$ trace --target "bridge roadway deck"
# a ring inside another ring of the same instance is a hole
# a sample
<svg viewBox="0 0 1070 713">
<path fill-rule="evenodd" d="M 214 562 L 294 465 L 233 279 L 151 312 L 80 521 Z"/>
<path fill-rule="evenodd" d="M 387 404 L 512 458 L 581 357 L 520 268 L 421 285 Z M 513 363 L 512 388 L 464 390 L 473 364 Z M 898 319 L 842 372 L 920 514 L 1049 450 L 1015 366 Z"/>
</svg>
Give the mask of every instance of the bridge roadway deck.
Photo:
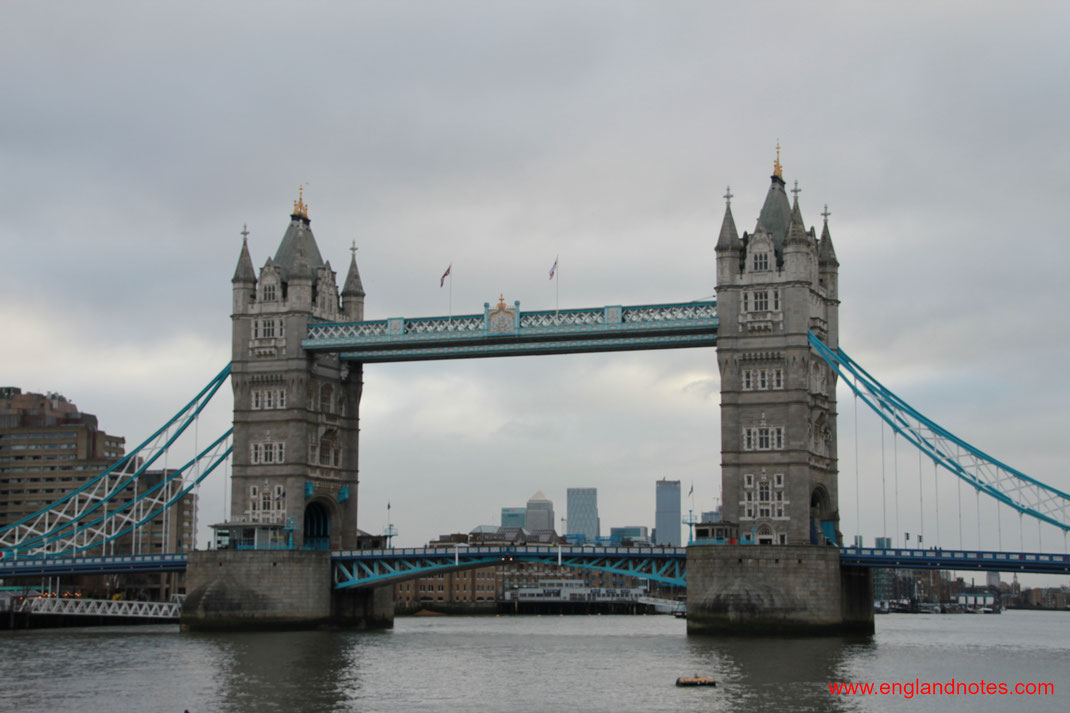
<svg viewBox="0 0 1070 713">
<path fill-rule="evenodd" d="M 185 571 L 188 557 L 185 553 L 165 553 L 160 554 L 81 556 L 28 557 L 14 559 L 6 558 L 0 562 L 0 577 L 52 576 L 92 574 Z"/>
<path fill-rule="evenodd" d="M 686 586 L 686 548 L 656 547 L 635 548 L 619 547 L 458 546 L 445 548 L 403 548 L 388 550 L 344 551 L 332 553 L 334 586 L 338 589 L 372 587 L 443 572 L 502 565 L 512 562 L 536 562 L 605 571 L 680 586 Z"/>
<path fill-rule="evenodd" d="M 500 303 L 494 310 L 487 303 L 484 313 L 411 319 L 398 318 L 350 323 L 310 323 L 302 345 L 305 350 L 313 352 L 338 352 L 342 359 L 369 363 L 462 358 L 660 349 L 712 346 L 716 344 L 718 321 L 715 300 L 682 303 L 521 312 L 517 301 L 512 308 Z"/>
<path fill-rule="evenodd" d="M 686 585 L 686 548 L 564 547 L 530 547 L 511 547 L 405 548 L 332 552 L 334 587 L 345 588 L 376 586 L 435 573 L 497 565 L 511 561 L 535 561 L 601 570 L 678 585 Z M 1063 553 L 1045 553 L 982 551 L 955 549 L 928 549 L 844 547 L 840 551 L 841 562 L 848 566 L 880 568 L 971 570 L 1070 575 L 1070 555 Z M 72 556 L 38 557 L 0 560 L 0 578 L 116 573 L 185 571 L 187 560 L 185 552 L 147 555 Z"/>
</svg>

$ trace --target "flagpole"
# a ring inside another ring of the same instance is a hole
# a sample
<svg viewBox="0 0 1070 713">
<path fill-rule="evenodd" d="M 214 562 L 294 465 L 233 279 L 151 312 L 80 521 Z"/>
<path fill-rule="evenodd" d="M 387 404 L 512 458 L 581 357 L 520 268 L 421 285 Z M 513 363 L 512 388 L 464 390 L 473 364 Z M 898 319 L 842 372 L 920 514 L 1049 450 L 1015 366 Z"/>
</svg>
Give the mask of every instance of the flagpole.
<svg viewBox="0 0 1070 713">
<path fill-rule="evenodd" d="M 559 269 L 559 264 L 561 256 L 560 255 L 553 258 L 553 266 L 550 270 L 550 277 L 553 281 L 553 315 L 555 319 L 561 311 L 561 278 L 556 276 Z"/>
<path fill-rule="evenodd" d="M 450 269 L 449 281 L 450 281 L 449 295 L 448 320 L 448 325 L 451 326 L 452 320 L 452 269 Z M 452 262 L 449 267 L 452 268 Z"/>
</svg>

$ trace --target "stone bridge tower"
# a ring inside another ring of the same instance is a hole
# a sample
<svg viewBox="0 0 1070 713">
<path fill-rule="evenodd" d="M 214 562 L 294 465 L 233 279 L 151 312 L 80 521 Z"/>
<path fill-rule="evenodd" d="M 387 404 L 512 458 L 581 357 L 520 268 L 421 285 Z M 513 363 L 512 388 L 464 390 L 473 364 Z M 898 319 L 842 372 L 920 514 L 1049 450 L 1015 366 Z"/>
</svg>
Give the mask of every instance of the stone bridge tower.
<svg viewBox="0 0 1070 713">
<path fill-rule="evenodd" d="M 838 527 L 836 381 L 834 374 L 809 346 L 809 331 L 833 348 L 838 346 L 838 264 L 828 227 L 828 210 L 820 238 L 803 224 L 796 183 L 793 202 L 787 199 L 778 150 L 771 183 L 753 233 L 739 237 L 728 200 L 716 248 L 719 327 L 717 353 L 721 382 L 722 490 L 724 520 L 739 524 L 739 544 L 700 542 L 688 548 L 687 633 L 726 635 L 833 635 L 873 633 L 872 580 L 869 569 L 841 566 Z"/>
<path fill-rule="evenodd" d="M 309 355 L 300 347 L 309 321 L 362 321 L 365 295 L 355 259 L 355 247 L 341 295 L 331 263 L 323 259 L 313 235 L 302 190 L 275 256 L 266 260 L 257 277 L 245 237 L 233 280 L 232 349 L 232 386 L 234 391 L 232 506 L 228 526 L 232 539 L 247 546 L 291 545 L 302 549 L 354 548 L 357 534 L 358 418 L 362 386 L 362 366 L 340 362 L 337 355 Z"/>
<path fill-rule="evenodd" d="M 731 210 L 730 191 L 716 249 L 719 326 L 717 352 L 721 382 L 722 487 L 724 520 L 740 523 L 741 541 L 787 545 L 839 543 L 838 522 L 836 400 L 836 374 L 810 349 L 807 332 L 812 331 L 834 350 L 838 345 L 838 264 L 826 220 L 820 237 L 804 226 L 799 205 L 797 182 L 792 203 L 786 195 L 778 151 L 771 182 L 754 231 L 739 238 Z"/>
</svg>

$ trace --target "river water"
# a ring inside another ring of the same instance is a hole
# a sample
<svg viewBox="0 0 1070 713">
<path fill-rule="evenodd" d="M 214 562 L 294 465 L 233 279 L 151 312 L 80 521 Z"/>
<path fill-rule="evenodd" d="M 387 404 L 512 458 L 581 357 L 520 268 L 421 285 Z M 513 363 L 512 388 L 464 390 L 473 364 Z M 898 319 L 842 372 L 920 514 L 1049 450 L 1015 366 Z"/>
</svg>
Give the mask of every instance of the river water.
<svg viewBox="0 0 1070 713">
<path fill-rule="evenodd" d="M 338 711 L 508 711 L 517 713 L 551 711 L 733 711 L 1070 711 L 1070 613 L 1010 611 L 1000 615 L 879 615 L 876 635 L 866 639 L 756 639 L 687 637 L 684 621 L 661 616 L 430 617 L 397 619 L 394 630 L 374 633 L 334 632 L 182 634 L 173 626 L 21 631 L 0 633 L 0 711 L 117 713 L 151 711 L 183 713 L 266 711 L 291 713 Z M 832 696 L 829 682 L 912 682 L 921 681 L 980 683 L 1053 682 L 1055 695 Z M 676 688 L 676 677 L 695 674 L 716 677 L 718 688 Z"/>
</svg>

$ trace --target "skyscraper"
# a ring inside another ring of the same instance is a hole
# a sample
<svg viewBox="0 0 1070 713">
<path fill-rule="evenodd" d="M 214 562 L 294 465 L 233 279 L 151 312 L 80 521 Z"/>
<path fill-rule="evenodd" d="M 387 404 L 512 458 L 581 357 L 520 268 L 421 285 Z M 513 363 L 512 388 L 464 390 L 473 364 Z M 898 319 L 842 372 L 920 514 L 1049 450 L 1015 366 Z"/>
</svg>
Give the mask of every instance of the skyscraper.
<svg viewBox="0 0 1070 713">
<path fill-rule="evenodd" d="M 659 544 L 677 547 L 681 545 L 681 492 L 679 480 L 670 481 L 663 479 L 656 482 L 656 502 L 655 529 L 656 543 Z"/>
<path fill-rule="evenodd" d="M 524 527 L 526 518 L 526 508 L 520 507 L 505 507 L 501 509 L 501 527 Z"/>
<path fill-rule="evenodd" d="M 594 543 L 600 535 L 600 525 L 597 506 L 597 488 L 567 488 L 567 535 L 582 535 L 587 543 Z"/>
<path fill-rule="evenodd" d="M 524 528 L 530 532 L 541 530 L 554 529 L 554 514 L 552 502 L 547 498 L 542 491 L 538 491 L 527 503 L 525 517 Z"/>
</svg>

